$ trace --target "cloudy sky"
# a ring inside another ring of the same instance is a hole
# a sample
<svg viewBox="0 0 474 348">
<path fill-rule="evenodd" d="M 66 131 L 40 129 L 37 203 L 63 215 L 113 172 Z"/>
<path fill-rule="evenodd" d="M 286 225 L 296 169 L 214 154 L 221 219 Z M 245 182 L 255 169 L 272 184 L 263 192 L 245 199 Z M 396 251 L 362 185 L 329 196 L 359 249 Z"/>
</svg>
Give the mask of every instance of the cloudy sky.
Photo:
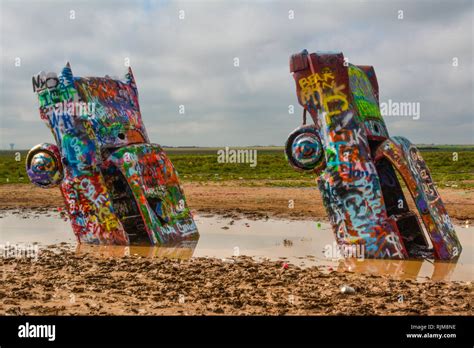
<svg viewBox="0 0 474 348">
<path fill-rule="evenodd" d="M 352 64 L 374 65 L 379 81 L 381 102 L 420 102 L 420 117 L 417 121 L 410 117 L 387 117 L 389 134 L 406 136 L 415 143 L 460 144 L 473 144 L 473 4 L 472 0 L 420 1 L 331 0 L 325 1 L 90 1 L 1 1 L 1 33 L 0 148 L 8 148 L 8 143 L 15 143 L 15 147 L 27 149 L 40 142 L 53 142 L 52 135 L 39 118 L 37 98 L 32 92 L 31 77 L 41 70 L 59 72 L 68 60 L 76 76 L 124 75 L 124 59 L 129 58 L 138 85 L 142 116 L 152 142 L 174 146 L 194 145 L 205 146 L 282 145 L 288 134 L 301 123 L 301 108 L 297 105 L 294 82 L 288 67 L 289 56 L 306 48 L 310 51 L 342 51 Z M 288 114 L 288 105 L 295 105 L 295 115 Z M 179 105 L 185 105 L 185 114 L 179 114 Z M 234 67 L 234 57 L 239 59 L 240 67 Z M 21 58 L 21 66 L 15 66 L 16 57 Z M 454 57 L 459 65 L 453 67 Z M 295 19 L 289 19 L 290 10 Z"/>
</svg>

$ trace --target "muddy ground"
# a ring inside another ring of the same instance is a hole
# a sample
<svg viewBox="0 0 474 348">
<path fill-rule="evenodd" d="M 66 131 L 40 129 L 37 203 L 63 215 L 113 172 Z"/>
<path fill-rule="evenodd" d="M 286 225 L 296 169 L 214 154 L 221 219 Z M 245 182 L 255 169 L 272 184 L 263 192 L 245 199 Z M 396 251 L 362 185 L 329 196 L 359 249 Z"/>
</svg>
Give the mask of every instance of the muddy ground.
<svg viewBox="0 0 474 348">
<path fill-rule="evenodd" d="M 135 256 L 104 258 L 94 254 L 77 254 L 67 246 L 55 246 L 42 251 L 37 259 L 0 259 L 0 315 L 250 315 L 372 315 L 472 315 L 472 282 L 459 282 L 398 280 L 390 277 L 324 270 L 316 267 L 301 268 L 279 261 L 258 262 L 246 257 L 227 259 L 194 258 L 189 260 L 152 259 Z M 243 187 L 230 183 L 222 185 L 187 183 L 184 187 L 191 208 L 200 212 L 226 215 L 239 213 L 257 219 L 267 216 L 287 218 L 306 218 L 321 219 L 326 217 L 317 189 L 253 187 Z M 58 189 L 46 190 L 26 185 L 0 185 L 0 210 L 13 209 L 45 210 L 64 206 Z M 462 221 L 473 218 L 473 191 L 452 190 L 439 190 L 452 218 Z M 352 287 L 355 293 L 342 293 L 340 288 L 345 285 Z M 294 200 L 295 209 L 288 209 L 288 200 Z"/>
<path fill-rule="evenodd" d="M 39 259 L 0 259 L 4 285 L 0 290 L 0 315 L 265 315 L 432 315 L 437 314 L 472 315 L 472 284 L 465 282 L 417 282 L 409 280 L 402 281 L 384 277 L 338 272 L 323 272 L 315 267 L 303 269 L 276 261 L 257 262 L 245 257 L 222 260 L 218 259 L 199 258 L 187 260 L 152 259 L 136 257 L 112 258 L 99 258 L 91 254 L 77 255 L 64 246 L 42 251 Z M 340 288 L 348 284 L 356 293 L 342 293 Z"/>
<path fill-rule="evenodd" d="M 322 203 L 320 194 L 317 188 L 295 188 L 251 186 L 241 186 L 239 182 L 226 182 L 222 183 L 184 183 L 183 187 L 190 207 L 195 211 L 223 215 L 231 213 L 241 213 L 249 217 L 260 218 L 265 216 L 287 218 L 301 218 L 326 219 L 326 213 Z M 13 184 L 9 185 L 0 185 L 0 209 L 23 208 L 52 208 L 63 207 L 64 205 L 59 189 L 42 189 L 30 184 Z M 459 223 L 463 223 L 467 220 L 474 220 L 474 190 L 467 190 L 444 188 L 439 191 L 451 218 Z M 289 208 L 291 199 L 295 208 Z M 410 201 L 411 209 L 416 210 Z M 408 192 L 405 197 L 409 197 Z"/>
</svg>

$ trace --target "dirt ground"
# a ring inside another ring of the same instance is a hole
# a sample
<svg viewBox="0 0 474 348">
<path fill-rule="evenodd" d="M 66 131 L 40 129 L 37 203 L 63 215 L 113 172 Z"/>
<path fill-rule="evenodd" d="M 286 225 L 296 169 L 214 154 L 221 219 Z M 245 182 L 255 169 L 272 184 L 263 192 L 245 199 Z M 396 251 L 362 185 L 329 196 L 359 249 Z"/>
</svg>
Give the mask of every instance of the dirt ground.
<svg viewBox="0 0 474 348">
<path fill-rule="evenodd" d="M 287 218 L 305 218 L 326 219 L 326 214 L 318 188 L 295 188 L 251 186 L 240 186 L 238 182 L 226 182 L 224 183 L 184 183 L 183 186 L 190 208 L 199 212 L 225 215 L 231 213 L 241 213 L 250 217 L 259 218 L 264 216 Z M 58 188 L 45 190 L 30 184 L 12 184 L 10 185 L 0 185 L 0 209 L 25 208 L 53 208 L 65 206 Z M 444 188 L 439 191 L 451 218 L 460 222 L 474 219 L 474 190 L 467 190 Z M 289 208 L 291 199 L 295 208 Z M 410 201 L 411 209 L 416 210 Z"/>
<path fill-rule="evenodd" d="M 79 255 L 67 248 L 58 246 L 53 249 L 45 249 L 38 259 L 0 259 L 4 282 L 0 292 L 0 315 L 388 315 L 472 315 L 472 284 L 465 282 L 427 282 L 419 283 L 409 280 L 396 280 L 384 277 L 343 272 L 323 272 L 315 267 L 303 269 L 276 261 L 256 262 L 249 258 L 241 257 L 226 260 L 203 258 L 185 260 L 151 259 L 138 257 L 110 258 L 99 258 L 93 254 Z M 347 284 L 354 289 L 354 293 L 343 293 L 340 288 Z"/>
<path fill-rule="evenodd" d="M 472 315 L 472 282 L 399 280 L 392 277 L 329 270 L 315 267 L 301 268 L 283 261 L 256 261 L 246 257 L 227 259 L 194 258 L 186 260 L 175 260 L 134 256 L 104 258 L 92 253 L 78 254 L 65 245 L 42 250 L 37 260 L 25 258 L 18 259 L 0 258 L 0 277 L 2 281 L 0 289 L 0 315 L 390 315 Z M 225 215 L 242 214 L 258 219 L 266 216 L 297 219 L 305 218 L 320 219 L 327 218 L 317 188 L 240 187 L 237 183 L 213 184 L 186 183 L 184 187 L 190 207 L 200 213 L 209 213 Z M 38 211 L 63 207 L 63 202 L 59 189 L 43 190 L 28 184 L 16 185 L 0 185 L 0 210 L 13 209 L 32 209 Z M 440 193 L 452 218 L 462 221 L 473 218 L 473 191 L 442 189 Z M 346 284 L 355 290 L 352 294 L 340 292 Z M 294 200 L 294 209 L 288 208 L 289 200 Z"/>
</svg>

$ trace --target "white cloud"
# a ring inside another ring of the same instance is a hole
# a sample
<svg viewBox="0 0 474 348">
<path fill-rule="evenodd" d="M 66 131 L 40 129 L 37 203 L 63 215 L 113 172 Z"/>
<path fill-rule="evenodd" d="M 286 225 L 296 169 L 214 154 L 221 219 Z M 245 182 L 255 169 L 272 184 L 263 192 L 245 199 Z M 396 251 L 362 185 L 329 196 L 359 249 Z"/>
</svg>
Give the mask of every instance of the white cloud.
<svg viewBox="0 0 474 348">
<path fill-rule="evenodd" d="M 124 57 L 130 57 L 139 89 L 142 115 L 152 141 L 168 145 L 250 145 L 283 144 L 287 134 L 300 123 L 300 108 L 296 107 L 295 115 L 288 115 L 288 104 L 297 104 L 294 82 L 288 67 L 289 56 L 302 49 L 343 51 L 352 63 L 373 65 L 377 73 L 382 99 L 420 102 L 422 115 L 419 121 L 391 118 L 387 120 L 390 134 L 405 135 L 414 142 L 445 143 L 472 143 L 473 88 L 472 83 L 472 1 L 466 0 L 424 2 L 403 1 L 377 2 L 322 1 L 234 2 L 198 1 L 161 2 L 157 1 L 77 1 L 73 2 L 1 0 L 1 69 L 0 112 L 1 119 L 0 146 L 5 148 L 12 141 L 20 148 L 28 148 L 37 143 L 54 141 L 39 117 L 36 100 L 31 87 L 31 76 L 40 70 L 59 71 L 67 60 L 71 62 L 74 75 L 82 76 L 124 75 Z M 22 57 L 22 66 L 16 69 L 13 64 L 15 57 Z M 450 63 L 454 56 L 459 58 L 460 66 L 454 69 Z M 178 115 L 179 104 L 186 105 L 186 115 Z M 178 20 L 178 10 L 185 10 L 185 20 Z M 404 20 L 398 20 L 396 16 L 401 8 L 404 12 Z M 240 68 L 233 67 L 234 56 L 240 59 Z M 295 20 L 288 20 L 288 10 L 294 10 Z M 70 10 L 75 10 L 76 20 L 69 20 Z"/>
</svg>

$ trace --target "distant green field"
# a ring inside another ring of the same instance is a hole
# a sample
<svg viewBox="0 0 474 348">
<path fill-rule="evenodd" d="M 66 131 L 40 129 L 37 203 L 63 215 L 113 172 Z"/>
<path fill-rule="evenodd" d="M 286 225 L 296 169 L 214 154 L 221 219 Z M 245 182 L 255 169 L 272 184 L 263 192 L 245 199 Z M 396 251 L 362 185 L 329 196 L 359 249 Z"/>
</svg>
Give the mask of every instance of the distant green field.
<svg viewBox="0 0 474 348">
<path fill-rule="evenodd" d="M 217 158 L 217 151 L 221 148 L 164 148 L 178 171 L 183 181 L 218 182 L 233 180 L 241 180 L 243 185 L 285 186 L 314 186 L 315 175 L 296 172 L 288 165 L 281 147 L 250 147 L 258 151 L 257 164 L 254 168 L 247 164 L 240 164 L 218 163 Z M 440 187 L 451 186 L 455 188 L 474 188 L 474 146 L 458 146 L 444 145 L 440 146 L 428 145 L 420 145 L 420 150 L 431 171 L 434 180 Z M 0 151 L 0 183 L 22 183 L 29 182 L 24 167 L 24 161 L 27 151 L 20 151 L 20 161 L 16 161 L 15 155 L 16 151 Z M 453 152 L 458 153 L 458 161 L 453 161 Z"/>
</svg>

